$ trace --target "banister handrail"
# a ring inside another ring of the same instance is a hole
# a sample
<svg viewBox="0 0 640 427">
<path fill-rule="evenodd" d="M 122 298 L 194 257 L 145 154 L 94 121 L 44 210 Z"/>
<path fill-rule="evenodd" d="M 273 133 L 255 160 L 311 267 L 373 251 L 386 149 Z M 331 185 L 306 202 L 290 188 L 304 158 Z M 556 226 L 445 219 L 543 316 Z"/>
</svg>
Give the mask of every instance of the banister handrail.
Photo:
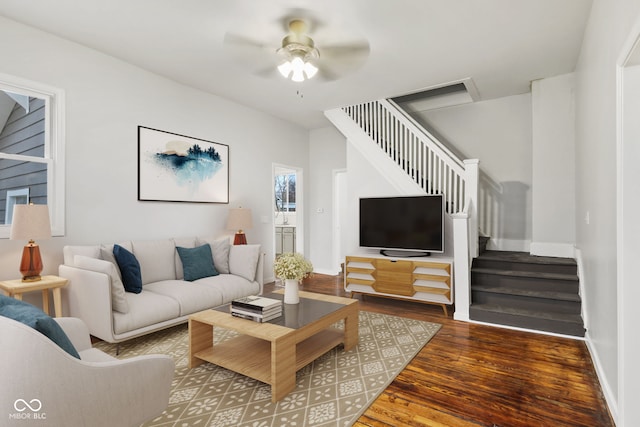
<svg viewBox="0 0 640 427">
<path fill-rule="evenodd" d="M 448 213 L 458 212 L 467 202 L 467 188 L 469 178 L 466 165 L 436 138 L 404 113 L 393 101 L 379 100 L 341 108 L 343 112 L 384 151 L 389 158 L 408 175 L 412 181 L 428 194 L 444 194 L 446 199 L 446 209 Z M 477 190 L 477 179 L 473 178 L 473 191 Z"/>
<path fill-rule="evenodd" d="M 412 132 L 423 135 L 428 142 L 433 148 L 436 151 L 443 157 L 447 157 L 452 162 L 457 165 L 462 169 L 464 169 L 463 161 L 461 160 L 445 146 L 440 143 L 437 138 L 426 129 L 417 123 L 415 119 L 405 112 L 406 111 L 399 107 L 397 103 L 389 98 L 377 101 L 389 109 L 395 110 L 395 112 L 403 117 L 406 121 L 406 126 L 408 126 Z"/>
</svg>

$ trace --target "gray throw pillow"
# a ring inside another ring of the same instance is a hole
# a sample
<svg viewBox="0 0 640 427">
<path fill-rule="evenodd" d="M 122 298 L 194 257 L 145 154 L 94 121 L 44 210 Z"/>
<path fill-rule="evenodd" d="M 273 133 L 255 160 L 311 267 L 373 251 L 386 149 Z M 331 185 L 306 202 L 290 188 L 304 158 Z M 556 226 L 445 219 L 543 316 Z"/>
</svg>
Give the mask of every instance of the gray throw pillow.
<svg viewBox="0 0 640 427">
<path fill-rule="evenodd" d="M 184 275 L 184 280 L 188 281 L 192 281 L 207 277 L 215 276 L 219 274 L 214 265 L 210 245 L 207 244 L 193 248 L 176 247 L 182 263 Z"/>
</svg>

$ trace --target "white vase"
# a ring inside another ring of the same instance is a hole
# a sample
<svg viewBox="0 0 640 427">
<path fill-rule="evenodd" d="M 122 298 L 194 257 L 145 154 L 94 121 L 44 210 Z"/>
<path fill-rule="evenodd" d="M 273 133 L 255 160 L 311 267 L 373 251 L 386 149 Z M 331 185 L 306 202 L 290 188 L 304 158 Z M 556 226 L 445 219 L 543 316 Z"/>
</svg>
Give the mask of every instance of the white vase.
<svg viewBox="0 0 640 427">
<path fill-rule="evenodd" d="M 294 279 L 285 279 L 285 283 L 284 302 L 286 304 L 299 304 L 299 291 L 298 280 Z"/>
</svg>

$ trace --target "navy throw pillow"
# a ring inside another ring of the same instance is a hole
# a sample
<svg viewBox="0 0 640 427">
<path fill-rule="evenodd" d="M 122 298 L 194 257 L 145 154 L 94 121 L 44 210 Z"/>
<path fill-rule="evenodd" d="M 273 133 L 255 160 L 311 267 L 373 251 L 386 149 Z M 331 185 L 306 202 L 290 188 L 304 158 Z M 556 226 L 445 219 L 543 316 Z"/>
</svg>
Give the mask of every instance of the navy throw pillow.
<svg viewBox="0 0 640 427">
<path fill-rule="evenodd" d="M 214 265 L 210 244 L 206 244 L 201 246 L 193 248 L 176 247 L 182 263 L 183 264 L 184 280 L 191 281 L 206 277 L 215 276 L 219 274 Z"/>
<path fill-rule="evenodd" d="M 64 331 L 56 321 L 41 310 L 31 304 L 2 295 L 0 295 L 0 315 L 20 322 L 36 330 L 49 338 L 61 348 L 73 357 L 80 359 L 80 356 Z"/>
<path fill-rule="evenodd" d="M 116 244 L 113 249 L 113 253 L 119 268 L 121 272 L 123 285 L 125 289 L 125 291 L 138 294 L 142 292 L 142 286 L 141 271 L 139 263 L 133 254 L 121 246 Z"/>
</svg>

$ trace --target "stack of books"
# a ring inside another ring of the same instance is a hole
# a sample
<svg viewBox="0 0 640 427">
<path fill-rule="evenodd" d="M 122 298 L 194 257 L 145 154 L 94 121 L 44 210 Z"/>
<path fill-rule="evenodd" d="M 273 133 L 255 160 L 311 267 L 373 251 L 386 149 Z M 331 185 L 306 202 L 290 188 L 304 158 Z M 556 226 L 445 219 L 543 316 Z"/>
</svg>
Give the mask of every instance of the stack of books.
<svg viewBox="0 0 640 427">
<path fill-rule="evenodd" d="M 231 313 L 233 316 L 251 320 L 258 322 L 266 322 L 282 315 L 282 301 L 274 299 L 258 296 L 250 296 L 241 298 L 232 301 L 231 306 Z"/>
</svg>

